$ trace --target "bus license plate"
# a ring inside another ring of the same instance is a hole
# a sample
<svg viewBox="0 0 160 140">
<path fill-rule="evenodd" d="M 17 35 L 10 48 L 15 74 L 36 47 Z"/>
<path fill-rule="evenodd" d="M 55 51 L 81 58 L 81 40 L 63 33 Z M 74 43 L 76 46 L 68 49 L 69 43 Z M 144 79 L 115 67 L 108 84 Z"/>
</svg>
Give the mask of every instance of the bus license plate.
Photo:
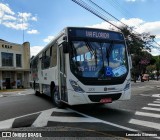
<svg viewBox="0 0 160 140">
<path fill-rule="evenodd" d="M 100 102 L 101 103 L 111 103 L 112 102 L 112 98 L 103 98 L 105 99 L 101 99 Z"/>
</svg>

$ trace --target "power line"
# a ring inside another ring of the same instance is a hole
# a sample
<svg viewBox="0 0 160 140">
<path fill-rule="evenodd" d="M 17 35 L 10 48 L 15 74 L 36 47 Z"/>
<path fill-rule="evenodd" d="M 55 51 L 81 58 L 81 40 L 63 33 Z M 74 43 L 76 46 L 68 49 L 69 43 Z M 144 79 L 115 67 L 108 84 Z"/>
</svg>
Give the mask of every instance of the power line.
<svg viewBox="0 0 160 140">
<path fill-rule="evenodd" d="M 122 30 L 121 29 L 121 28 L 115 25 L 108 20 L 107 20 L 105 16 L 98 11 L 92 8 L 91 6 L 87 5 L 87 3 L 86 3 L 81 0 L 71 0 L 76 3 L 82 7 L 90 12 L 103 20 L 107 22 L 118 29 Z"/>
<path fill-rule="evenodd" d="M 126 26 L 128 29 L 132 29 L 130 27 L 122 22 L 114 16 L 95 3 L 91 0 L 87 0 L 90 4 L 91 2 L 92 7 L 83 1 L 81 0 L 71 0 L 76 3 L 82 7 L 98 17 L 107 22 L 118 29 L 122 31 L 122 28 L 121 28 L 110 22 L 106 16 L 107 15 L 102 14 L 102 12 L 110 16 L 111 17 L 117 21 L 123 24 L 125 28 Z M 133 38 L 134 37 L 135 40 L 137 40 L 135 37 L 135 36 L 136 35 L 130 34 Z M 154 46 L 154 48 L 156 48 L 160 50 L 160 48 Z M 155 40 L 153 41 L 160 46 Z M 134 31 L 135 33 L 139 34 L 138 32 Z M 146 45 L 145 41 L 142 40 L 144 44 L 145 43 Z M 98 8 L 101 12 L 100 12 L 97 10 Z M 96 9 L 94 8 L 93 7 L 93 6 L 97 8 Z M 148 43 L 151 47 L 152 45 Z"/>
<path fill-rule="evenodd" d="M 102 8 L 91 0 L 87 0 L 91 2 L 91 4 L 95 5 L 95 6 L 101 10 L 106 13 L 113 18 L 118 21 L 126 27 L 129 27 L 127 25 L 122 22 L 114 16 Z"/>
<path fill-rule="evenodd" d="M 135 17 L 132 15 L 132 13 L 130 13 L 131 12 L 124 8 L 117 0 L 106 0 L 106 2 L 108 2 L 111 5 L 116 8 L 115 8 L 117 11 L 120 11 L 122 13 L 122 15 L 124 15 L 125 17 L 130 18 L 130 17 Z M 118 9 L 120 9 L 118 10 Z M 130 16 L 131 15 L 131 16 Z"/>
<path fill-rule="evenodd" d="M 158 44 L 155 40 L 153 40 L 158 46 L 160 46 L 159 42 Z"/>
<path fill-rule="evenodd" d="M 117 7 L 115 8 L 120 10 L 119 11 L 125 15 L 126 15 L 128 16 L 126 17 L 131 17 L 129 16 L 128 15 L 131 15 L 132 18 L 134 16 L 131 12 L 130 14 L 130 11 L 129 11 L 123 7 L 122 6 L 117 0 L 116 1 L 114 0 L 107 0 L 107 2 L 109 2 L 113 7 Z M 153 42 L 159 46 L 160 46 L 160 44 L 158 44 L 154 39 Z M 160 50 L 160 48 L 156 47 L 154 48 L 156 48 Z M 134 32 L 140 34 L 136 31 L 134 31 Z M 140 28 L 140 25 L 137 26 Z M 151 44 L 151 46 L 152 46 L 152 45 Z"/>
</svg>

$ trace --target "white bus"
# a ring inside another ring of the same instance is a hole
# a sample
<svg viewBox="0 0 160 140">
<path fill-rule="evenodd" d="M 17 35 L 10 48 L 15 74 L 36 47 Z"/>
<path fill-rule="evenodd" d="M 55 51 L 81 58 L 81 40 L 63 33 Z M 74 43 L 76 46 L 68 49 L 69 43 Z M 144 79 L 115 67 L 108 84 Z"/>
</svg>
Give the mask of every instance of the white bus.
<svg viewBox="0 0 160 140">
<path fill-rule="evenodd" d="M 64 104 L 75 105 L 81 104 L 100 103 L 110 103 L 117 100 L 126 100 L 130 99 L 131 93 L 130 59 L 125 41 L 124 37 L 122 33 L 113 31 L 98 29 L 89 28 L 71 27 L 67 27 L 41 51 L 31 60 L 31 84 L 35 90 L 35 94 L 46 94 L 52 98 L 53 102 L 56 106 L 60 107 Z"/>
</svg>

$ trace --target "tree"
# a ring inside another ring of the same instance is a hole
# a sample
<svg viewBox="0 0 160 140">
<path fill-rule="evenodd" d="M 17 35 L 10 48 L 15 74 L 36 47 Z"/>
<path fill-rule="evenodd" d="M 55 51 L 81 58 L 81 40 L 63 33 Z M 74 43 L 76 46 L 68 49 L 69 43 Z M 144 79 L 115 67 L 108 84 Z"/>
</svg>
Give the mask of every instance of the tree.
<svg viewBox="0 0 160 140">
<path fill-rule="evenodd" d="M 151 47 L 153 47 L 152 43 L 153 43 L 155 36 L 148 33 L 139 34 L 134 32 L 133 33 L 133 28 L 122 27 L 121 30 L 125 37 L 127 42 L 128 49 L 130 53 L 131 55 L 132 53 L 132 62 L 133 68 L 131 74 L 134 79 L 135 83 L 137 78 L 140 74 L 141 76 L 141 81 L 143 81 L 142 78 L 142 73 L 143 75 L 146 71 L 146 67 L 151 63 L 153 63 L 153 58 L 151 54 L 149 52 L 151 51 Z"/>
<path fill-rule="evenodd" d="M 159 80 L 160 70 L 160 56 L 156 56 L 154 57 L 156 61 L 155 66 L 156 70 L 157 82 Z"/>
</svg>

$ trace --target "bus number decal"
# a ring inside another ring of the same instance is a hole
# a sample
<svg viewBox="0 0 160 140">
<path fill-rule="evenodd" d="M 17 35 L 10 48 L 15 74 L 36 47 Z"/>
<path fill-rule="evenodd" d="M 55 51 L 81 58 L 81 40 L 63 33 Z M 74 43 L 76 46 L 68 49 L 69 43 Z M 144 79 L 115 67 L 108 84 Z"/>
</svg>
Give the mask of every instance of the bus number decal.
<svg viewBox="0 0 160 140">
<path fill-rule="evenodd" d="M 77 70 L 84 72 L 82 71 L 86 71 L 87 73 L 87 71 L 91 72 L 95 72 L 96 71 L 96 67 L 94 66 L 87 66 L 89 67 L 85 66 L 87 67 L 82 66 L 77 68 L 79 69 Z"/>
<path fill-rule="evenodd" d="M 95 88 L 89 88 L 88 92 L 89 91 L 95 91 Z"/>
</svg>

